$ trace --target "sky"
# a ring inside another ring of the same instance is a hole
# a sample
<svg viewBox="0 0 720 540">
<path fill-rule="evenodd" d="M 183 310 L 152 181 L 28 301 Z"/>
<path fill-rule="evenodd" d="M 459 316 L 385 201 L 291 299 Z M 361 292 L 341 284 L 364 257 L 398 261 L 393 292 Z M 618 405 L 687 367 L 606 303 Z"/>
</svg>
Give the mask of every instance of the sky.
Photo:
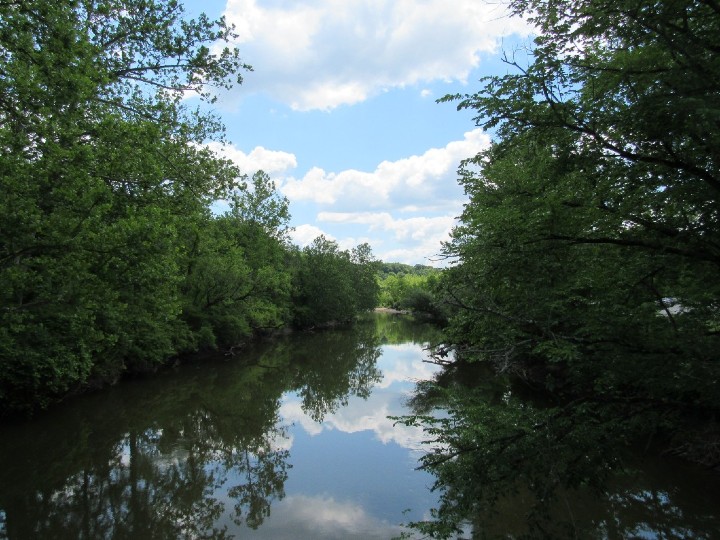
<svg viewBox="0 0 720 540">
<path fill-rule="evenodd" d="M 222 15 L 235 26 L 241 58 L 254 69 L 244 74 L 243 84 L 220 94 L 214 108 L 227 127 L 228 145 L 211 144 L 216 151 L 231 159 L 249 176 L 259 169 L 267 172 L 290 203 L 292 240 L 302 248 L 322 233 L 345 250 L 367 241 L 377 260 L 442 266 L 441 243 L 446 241 L 466 198 L 456 179 L 460 160 L 473 156 L 490 144 L 490 135 L 474 125 L 472 111 L 457 111 L 456 103 L 436 103 L 443 95 L 472 93 L 480 89 L 480 77 L 508 72 L 500 57 L 530 39 L 530 26 L 508 15 L 504 4 L 489 0 L 242 0 L 185 0 L 186 11 L 191 17 L 202 11 L 215 18 Z"/>
</svg>

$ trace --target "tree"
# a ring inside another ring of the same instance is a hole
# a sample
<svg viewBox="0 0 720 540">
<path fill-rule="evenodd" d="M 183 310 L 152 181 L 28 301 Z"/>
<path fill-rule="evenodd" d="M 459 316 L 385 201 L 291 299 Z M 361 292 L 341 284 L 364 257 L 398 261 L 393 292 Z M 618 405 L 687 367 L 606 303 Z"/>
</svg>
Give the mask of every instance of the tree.
<svg viewBox="0 0 720 540">
<path fill-rule="evenodd" d="M 355 248 L 351 252 L 340 250 L 337 243 L 320 236 L 296 255 L 293 299 L 294 323 L 297 327 L 306 328 L 328 324 L 341 324 L 351 322 L 359 313 L 374 308 L 377 303 L 378 287 L 375 280 L 376 264 L 368 244 L 363 244 Z"/>
<path fill-rule="evenodd" d="M 291 274 L 287 264 L 287 223 L 290 218 L 287 199 L 278 195 L 274 184 L 264 172 L 260 171 L 253 176 L 253 188 L 249 193 L 243 182 L 231 196 L 230 210 L 221 216 L 207 216 L 203 224 L 193 230 L 192 250 L 188 257 L 188 272 L 184 286 L 185 302 L 183 317 L 193 333 L 188 349 L 224 346 L 229 347 L 236 346 L 257 332 L 282 326 L 288 323 L 291 282 Z"/>
<path fill-rule="evenodd" d="M 484 79 L 484 88 L 477 94 L 447 97 L 477 112 L 476 124 L 497 131 L 493 147 L 463 163 L 460 179 L 470 199 L 445 253 L 458 262 L 443 274 L 444 294 L 454 313 L 446 339 L 462 361 L 486 361 L 501 372 L 520 377 L 544 394 L 544 407 L 520 406 L 510 401 L 490 414 L 486 405 L 477 405 L 436 429 L 445 450 L 425 461 L 447 490 L 442 513 L 455 519 L 486 501 L 514 488 L 504 471 L 529 481 L 540 507 L 549 501 L 556 486 L 598 485 L 624 445 L 652 439 L 689 457 L 716 465 L 712 444 L 719 430 L 714 420 L 720 410 L 718 344 L 720 289 L 715 278 L 720 261 L 719 180 L 720 59 L 715 37 L 720 29 L 720 11 L 713 2 L 577 1 L 513 1 L 514 12 L 527 16 L 540 30 L 525 67 L 512 55 L 506 58 L 514 73 Z M 469 482 L 445 483 L 484 469 L 490 475 L 473 484 L 490 486 L 474 492 Z M 533 455 L 547 451 L 553 454 L 552 476 Z"/>
<path fill-rule="evenodd" d="M 234 192 L 231 197 L 231 207 L 230 214 L 236 219 L 246 224 L 249 229 L 258 229 L 268 236 L 283 242 L 287 242 L 289 229 L 288 224 L 290 217 L 288 199 L 278 193 L 274 182 L 265 171 L 258 171 L 253 175 L 251 189 Z"/>
<path fill-rule="evenodd" d="M 410 266 L 397 263 L 382 263 L 378 281 L 380 291 L 379 296 L 380 305 L 393 308 L 408 310 L 419 316 L 429 318 L 440 324 L 444 324 L 447 315 L 444 311 L 443 305 L 436 296 L 438 284 L 443 271 L 435 268 L 421 265 Z"/>
<path fill-rule="evenodd" d="M 370 245 L 366 243 L 362 243 L 351 250 L 350 257 L 352 264 L 352 273 L 351 278 L 353 283 L 354 299 L 353 303 L 357 311 L 366 311 L 374 309 L 377 306 L 379 293 L 379 286 L 376 279 L 379 263 L 374 257 Z"/>
<path fill-rule="evenodd" d="M 174 351 L 181 332 L 179 287 L 182 280 L 179 264 L 185 247 L 181 230 L 203 212 L 209 201 L 231 188 L 237 175 L 236 169 L 197 145 L 210 137 L 222 135 L 221 127 L 213 116 L 186 108 L 181 101 L 186 92 L 195 91 L 210 100 L 210 86 L 226 86 L 239 80 L 237 72 L 244 67 L 234 50 L 213 51 L 209 46 L 232 35 L 224 21 L 185 20 L 178 1 L 131 0 L 11 1 L 0 4 L 0 178 L 2 195 L 0 210 L 0 410 L 31 409 L 90 383 L 112 381 L 128 369 L 151 369 Z"/>
</svg>

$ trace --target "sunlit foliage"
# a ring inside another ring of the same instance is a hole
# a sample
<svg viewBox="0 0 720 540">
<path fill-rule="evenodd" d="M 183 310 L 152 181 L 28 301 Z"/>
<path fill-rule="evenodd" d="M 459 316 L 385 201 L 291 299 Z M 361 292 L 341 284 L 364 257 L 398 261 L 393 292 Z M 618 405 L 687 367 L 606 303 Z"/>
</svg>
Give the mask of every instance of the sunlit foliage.
<svg viewBox="0 0 720 540">
<path fill-rule="evenodd" d="M 293 251 L 287 240 L 288 204 L 265 173 L 259 172 L 248 180 L 234 165 L 209 151 L 206 142 L 223 139 L 223 127 L 209 110 L 214 88 L 226 88 L 241 81 L 240 72 L 251 68 L 240 61 L 238 50 L 226 47 L 234 33 L 223 20 L 213 21 L 204 16 L 188 20 L 178 0 L 11 0 L 0 3 L 0 334 L 0 413 L 34 410 L 68 394 L 118 380 L 124 373 L 153 370 L 173 356 L 200 349 L 235 346 L 260 333 L 292 322 Z M 213 216 L 210 205 L 220 198 L 230 202 L 230 212 Z M 348 310 L 362 310 L 375 301 L 357 297 Z M 202 105 L 191 110 L 184 98 L 199 95 Z M 352 279 L 368 281 L 354 264 Z"/>
</svg>

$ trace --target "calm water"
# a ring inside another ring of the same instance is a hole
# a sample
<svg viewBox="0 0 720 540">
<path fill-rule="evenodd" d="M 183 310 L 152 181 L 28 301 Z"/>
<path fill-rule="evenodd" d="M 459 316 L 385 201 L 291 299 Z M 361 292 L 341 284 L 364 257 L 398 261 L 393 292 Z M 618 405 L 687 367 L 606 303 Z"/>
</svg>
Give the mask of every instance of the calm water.
<svg viewBox="0 0 720 540">
<path fill-rule="evenodd" d="M 426 518 L 437 497 L 428 489 L 434 478 L 416 469 L 423 432 L 394 424 L 387 416 L 407 413 L 404 403 L 418 379 L 432 377 L 436 367 L 427 363 L 423 345 L 435 337 L 432 329 L 395 316 L 380 314 L 353 329 L 294 336 L 256 347 L 232 357 L 188 364 L 146 379 L 127 382 L 105 391 L 77 399 L 22 425 L 0 426 L 0 538 L 197 538 L 348 539 L 391 538 L 403 532 L 400 523 Z M 591 525 L 600 538 L 717 538 L 718 477 L 691 467 L 660 462 L 647 463 L 636 478 L 619 481 L 604 501 L 575 497 L 574 518 Z M 517 510 L 511 503 L 497 519 L 497 532 L 510 532 L 517 524 Z"/>
</svg>

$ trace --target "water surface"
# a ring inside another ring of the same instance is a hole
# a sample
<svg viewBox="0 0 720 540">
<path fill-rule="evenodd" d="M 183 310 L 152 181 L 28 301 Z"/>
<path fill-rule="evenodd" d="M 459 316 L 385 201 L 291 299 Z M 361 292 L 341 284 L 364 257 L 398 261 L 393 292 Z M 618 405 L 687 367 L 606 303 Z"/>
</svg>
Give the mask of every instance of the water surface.
<svg viewBox="0 0 720 540">
<path fill-rule="evenodd" d="M 431 377 L 434 366 L 425 362 L 423 347 L 433 336 L 433 329 L 397 317 L 382 314 L 352 329 L 296 335 L 253 347 L 234 356 L 194 362 L 142 380 L 128 381 L 105 391 L 78 398 L 25 424 L 0 427 L 0 538 L 226 538 L 389 538 L 401 532 L 400 522 L 422 518 L 434 502 L 428 474 L 415 470 L 422 432 L 396 425 L 386 417 L 406 413 L 404 402 L 416 378 Z"/>
<path fill-rule="evenodd" d="M 20 539 L 39 538 L 147 538 L 388 539 L 403 533 L 402 523 L 426 519 L 438 496 L 429 489 L 434 478 L 416 469 L 425 436 L 419 429 L 397 425 L 387 417 L 408 414 L 407 400 L 418 379 L 431 379 L 439 368 L 427 362 L 426 344 L 438 338 L 433 329 L 394 315 L 378 314 L 356 328 L 290 336 L 228 356 L 192 362 L 144 379 L 127 381 L 115 387 L 68 402 L 26 423 L 0 426 L 0 538 Z M 561 509 L 585 538 L 718 538 L 720 497 L 717 474 L 673 461 L 641 459 L 636 474 L 619 477 L 604 496 L 579 493 L 565 498 Z M 480 517 L 468 526 L 467 537 L 479 538 L 485 533 L 506 538 L 522 533 L 523 500 L 522 495 L 502 503 L 497 514 Z"/>
</svg>

